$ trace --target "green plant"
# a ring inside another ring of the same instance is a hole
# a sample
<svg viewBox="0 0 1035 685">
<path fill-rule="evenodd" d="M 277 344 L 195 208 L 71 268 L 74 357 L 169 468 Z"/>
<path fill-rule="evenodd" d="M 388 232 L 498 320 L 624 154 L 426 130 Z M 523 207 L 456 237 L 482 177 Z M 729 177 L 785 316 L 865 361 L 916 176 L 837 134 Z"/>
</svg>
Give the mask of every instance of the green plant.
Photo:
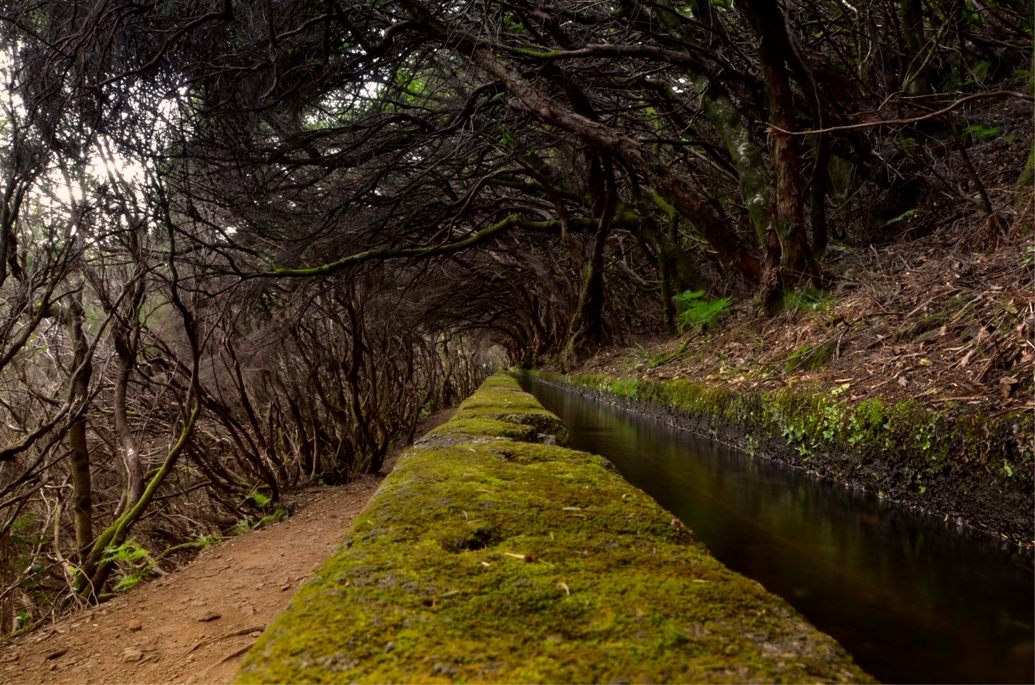
<svg viewBox="0 0 1035 685">
<path fill-rule="evenodd" d="M 837 435 L 844 424 L 846 413 L 845 407 L 839 403 L 827 403 L 823 409 L 820 424 L 823 438 L 829 443 L 834 443 Z M 834 396 L 846 391 L 850 384 L 846 383 L 831 391 Z"/>
<path fill-rule="evenodd" d="M 132 589 L 148 576 L 152 574 L 152 569 L 155 563 L 148 550 L 143 547 L 133 538 L 116 547 L 110 546 L 104 549 L 103 562 L 108 563 L 122 562 L 127 565 L 133 570 L 122 578 L 113 588 L 115 592 L 125 592 Z"/>
<path fill-rule="evenodd" d="M 759 441 L 754 435 L 749 434 L 745 436 L 745 442 L 747 446 L 746 453 L 751 457 L 755 457 L 757 453 L 757 449 L 759 445 Z"/>
<path fill-rule="evenodd" d="M 977 142 L 984 142 L 999 135 L 1000 131 L 999 127 L 989 127 L 981 124 L 977 124 L 966 128 L 961 132 L 966 135 L 970 135 Z"/>
<path fill-rule="evenodd" d="M 246 516 L 237 522 L 231 529 L 230 535 L 239 535 L 253 530 L 257 530 L 269 524 L 285 520 L 288 518 L 287 513 L 282 509 L 277 509 L 272 513 L 261 518 L 254 522 L 251 517 Z"/>
<path fill-rule="evenodd" d="M 784 367 L 785 372 L 789 373 L 799 370 L 811 371 L 824 366 L 831 358 L 836 348 L 836 343 L 833 339 L 817 346 L 805 345 L 795 350 L 791 355 Z"/>
<path fill-rule="evenodd" d="M 254 529 L 252 518 L 248 516 L 246 516 L 234 523 L 229 532 L 231 536 L 241 535 Z"/>
<path fill-rule="evenodd" d="M 222 542 L 222 538 L 217 534 L 197 534 L 195 537 L 195 541 L 197 542 L 200 549 L 206 549 L 217 545 Z"/>
<path fill-rule="evenodd" d="M 900 222 L 914 215 L 920 211 L 919 208 L 914 208 L 906 211 L 899 215 L 885 222 L 884 227 L 886 227 Z"/>
<path fill-rule="evenodd" d="M 282 509 L 277 509 L 272 513 L 261 518 L 255 525 L 255 530 L 269 524 L 287 520 L 288 517 L 286 512 Z"/>
<path fill-rule="evenodd" d="M 731 299 L 727 297 L 714 299 L 704 298 L 705 291 L 686 291 L 671 298 L 679 310 L 679 327 L 681 334 L 689 327 L 701 332 L 727 314 Z"/>
<path fill-rule="evenodd" d="M 261 509 L 265 509 L 271 501 L 270 497 L 256 490 L 250 493 L 245 497 L 245 501 L 250 501 L 257 507 Z"/>
<path fill-rule="evenodd" d="M 796 292 L 792 291 L 785 294 L 784 299 L 784 308 L 789 311 L 798 312 L 803 312 L 816 311 L 825 312 L 829 310 L 831 304 L 834 300 L 822 291 L 813 287 L 811 287 L 805 290 Z"/>
<path fill-rule="evenodd" d="M 639 394 L 637 383 L 635 379 L 615 379 L 611 385 L 610 391 L 618 395 L 622 395 L 637 398 Z"/>
</svg>

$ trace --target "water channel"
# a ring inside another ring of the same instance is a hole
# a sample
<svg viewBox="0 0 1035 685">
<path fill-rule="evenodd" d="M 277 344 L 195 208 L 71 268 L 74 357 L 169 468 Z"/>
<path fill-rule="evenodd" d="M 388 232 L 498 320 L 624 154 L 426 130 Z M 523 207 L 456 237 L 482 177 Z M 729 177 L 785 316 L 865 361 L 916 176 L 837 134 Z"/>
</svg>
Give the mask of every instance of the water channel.
<svg viewBox="0 0 1035 685">
<path fill-rule="evenodd" d="M 1035 682 L 1035 581 L 1031 554 L 977 532 L 962 531 L 937 519 L 761 457 L 755 457 L 604 403 L 593 401 L 534 379 L 521 378 L 523 386 L 566 423 L 572 435 L 572 447 L 608 457 L 626 479 L 641 488 L 688 525 L 720 561 L 786 599 L 819 628 L 839 640 L 863 668 L 881 681 L 890 683 Z"/>
</svg>

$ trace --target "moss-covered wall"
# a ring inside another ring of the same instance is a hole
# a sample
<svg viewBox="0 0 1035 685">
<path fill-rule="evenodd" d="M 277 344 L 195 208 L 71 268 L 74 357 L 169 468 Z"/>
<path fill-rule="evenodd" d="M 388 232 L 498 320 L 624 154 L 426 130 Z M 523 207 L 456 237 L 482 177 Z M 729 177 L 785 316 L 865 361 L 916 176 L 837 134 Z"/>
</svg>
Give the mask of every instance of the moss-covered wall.
<svg viewBox="0 0 1035 685">
<path fill-rule="evenodd" d="M 839 391 L 787 386 L 776 390 L 733 390 L 685 380 L 624 379 L 601 375 L 562 376 L 538 372 L 535 376 L 592 394 L 620 398 L 636 407 L 662 407 L 677 424 L 750 452 L 777 459 L 927 511 L 957 525 L 971 525 L 1025 544 L 1035 539 L 1035 497 L 1033 493 L 1033 413 L 988 416 L 948 404 L 936 412 L 915 401 L 887 404 L 875 399 L 852 404 Z"/>
<path fill-rule="evenodd" d="M 568 436 L 562 424 L 508 378 L 497 374 L 461 406 L 453 420 L 432 431 L 407 452 L 364 511 L 349 527 L 343 544 L 264 633 L 237 673 L 238 682 L 524 682 L 871 681 L 832 638 L 817 631 L 784 601 L 718 563 L 669 512 L 618 476 L 604 458 L 560 447 Z"/>
</svg>

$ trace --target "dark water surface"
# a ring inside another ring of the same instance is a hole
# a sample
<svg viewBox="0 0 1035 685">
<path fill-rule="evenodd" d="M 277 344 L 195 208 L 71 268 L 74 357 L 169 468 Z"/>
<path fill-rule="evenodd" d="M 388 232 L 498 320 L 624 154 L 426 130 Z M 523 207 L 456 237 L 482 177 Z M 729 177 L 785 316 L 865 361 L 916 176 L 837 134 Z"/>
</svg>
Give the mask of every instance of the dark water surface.
<svg viewBox="0 0 1035 685">
<path fill-rule="evenodd" d="M 757 458 L 641 416 L 586 399 L 533 379 L 521 378 L 522 385 L 565 422 L 571 433 L 573 447 L 608 457 L 628 481 L 641 488 L 690 527 L 720 561 L 786 599 L 819 628 L 839 640 L 863 668 L 881 681 L 894 683 L 1027 682 L 1035 681 L 1035 582 L 1031 555 L 977 533 L 968 533 L 930 517 L 763 458 Z"/>
</svg>

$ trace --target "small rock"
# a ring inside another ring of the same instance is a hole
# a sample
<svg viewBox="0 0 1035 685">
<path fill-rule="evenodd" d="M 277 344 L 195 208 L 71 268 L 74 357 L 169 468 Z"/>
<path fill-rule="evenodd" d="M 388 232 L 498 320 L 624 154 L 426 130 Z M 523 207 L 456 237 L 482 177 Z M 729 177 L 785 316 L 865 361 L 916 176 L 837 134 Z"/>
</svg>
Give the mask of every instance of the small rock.
<svg viewBox="0 0 1035 685">
<path fill-rule="evenodd" d="M 549 434 L 539 433 L 537 436 L 537 441 L 542 444 L 550 446 L 557 446 L 557 440 L 555 436 Z"/>
<path fill-rule="evenodd" d="M 142 623 L 138 620 L 132 620 L 127 623 L 126 629 L 132 632 L 139 631 L 142 629 Z"/>
<path fill-rule="evenodd" d="M 221 618 L 221 614 L 214 611 L 208 611 L 198 616 L 196 619 L 199 622 L 209 622 Z"/>
<path fill-rule="evenodd" d="M 46 660 L 51 660 L 56 659 L 62 656 L 68 652 L 68 648 L 63 648 L 50 653 L 46 656 Z"/>
<path fill-rule="evenodd" d="M 251 633 L 249 633 L 249 637 L 256 638 L 260 637 L 262 633 L 260 632 L 262 631 L 254 631 Z"/>
<path fill-rule="evenodd" d="M 447 676 L 457 675 L 460 671 L 456 667 L 442 663 L 436 663 L 432 668 L 432 672 L 435 674 L 441 674 Z"/>
<path fill-rule="evenodd" d="M 139 662 L 143 657 L 143 653 L 141 650 L 133 648 L 128 648 L 124 650 L 123 661 L 128 663 L 135 662 Z"/>
</svg>

